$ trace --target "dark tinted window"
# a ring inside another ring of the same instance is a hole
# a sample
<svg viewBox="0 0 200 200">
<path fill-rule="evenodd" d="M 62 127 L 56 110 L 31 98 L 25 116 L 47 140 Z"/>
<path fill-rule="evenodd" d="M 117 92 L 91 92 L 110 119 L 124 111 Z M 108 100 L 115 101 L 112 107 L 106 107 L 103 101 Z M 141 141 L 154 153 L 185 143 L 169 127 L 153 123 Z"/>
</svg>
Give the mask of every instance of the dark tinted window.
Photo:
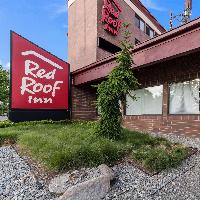
<svg viewBox="0 0 200 200">
<path fill-rule="evenodd" d="M 154 37 L 154 30 L 147 25 L 146 26 L 146 34 L 152 38 Z"/>
<path fill-rule="evenodd" d="M 140 27 L 140 20 L 139 16 L 136 15 L 135 18 L 135 24 L 139 29 Z"/>
<path fill-rule="evenodd" d="M 113 54 L 118 52 L 121 51 L 121 48 L 115 45 L 104 39 L 100 37 L 99 37 L 97 41 L 98 45 L 98 47 L 99 47 L 111 53 L 113 53 Z"/>
<path fill-rule="evenodd" d="M 135 18 L 135 24 L 140 30 L 145 31 L 145 23 L 136 13 Z"/>
</svg>

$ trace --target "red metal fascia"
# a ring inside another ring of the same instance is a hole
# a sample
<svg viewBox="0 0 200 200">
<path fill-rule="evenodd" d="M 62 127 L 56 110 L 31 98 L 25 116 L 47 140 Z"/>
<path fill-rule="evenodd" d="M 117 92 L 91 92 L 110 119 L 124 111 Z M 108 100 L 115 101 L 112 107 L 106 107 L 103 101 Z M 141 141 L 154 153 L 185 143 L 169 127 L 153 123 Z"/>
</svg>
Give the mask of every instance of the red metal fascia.
<svg viewBox="0 0 200 200">
<path fill-rule="evenodd" d="M 200 45 L 200 19 L 197 20 L 171 31 L 166 33 L 151 40 L 145 42 L 137 46 L 133 51 L 134 62 L 136 63 L 132 68 L 137 68 L 152 65 L 159 62 L 164 62 L 164 60 L 171 59 L 180 56 L 188 54 L 195 51 L 199 51 Z M 84 84 L 84 83 L 92 81 L 106 77 L 111 70 L 117 65 L 115 61 L 116 55 L 107 58 L 99 61 L 83 68 L 73 72 L 74 82 L 75 85 Z M 190 43 L 187 42 L 190 41 Z"/>
</svg>

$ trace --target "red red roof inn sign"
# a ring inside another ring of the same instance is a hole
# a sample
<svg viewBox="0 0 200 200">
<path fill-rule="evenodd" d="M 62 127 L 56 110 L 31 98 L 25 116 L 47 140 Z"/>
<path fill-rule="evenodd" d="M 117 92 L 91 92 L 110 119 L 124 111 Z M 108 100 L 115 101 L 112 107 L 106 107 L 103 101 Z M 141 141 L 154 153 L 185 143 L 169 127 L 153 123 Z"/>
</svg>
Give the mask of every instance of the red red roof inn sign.
<svg viewBox="0 0 200 200">
<path fill-rule="evenodd" d="M 115 36 L 117 36 L 121 27 L 122 22 L 123 21 L 119 20 L 119 16 L 122 11 L 121 7 L 118 2 L 117 0 L 103 0 L 104 2 L 104 4 L 102 10 L 102 22 L 104 25 L 104 29 L 110 33 L 111 34 Z"/>
<path fill-rule="evenodd" d="M 44 119 L 61 120 L 66 119 L 70 116 L 69 113 L 70 108 L 69 105 L 69 87 L 70 73 L 69 64 L 65 62 L 17 34 L 11 31 L 11 91 L 9 119 L 13 121 L 19 121 L 40 120 Z"/>
</svg>

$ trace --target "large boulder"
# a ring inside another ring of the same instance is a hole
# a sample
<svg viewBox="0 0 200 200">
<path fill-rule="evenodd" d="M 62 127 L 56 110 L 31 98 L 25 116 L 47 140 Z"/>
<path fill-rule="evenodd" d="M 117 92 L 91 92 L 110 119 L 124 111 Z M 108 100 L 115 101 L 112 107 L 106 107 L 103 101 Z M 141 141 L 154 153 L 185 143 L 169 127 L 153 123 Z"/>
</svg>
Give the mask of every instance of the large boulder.
<svg viewBox="0 0 200 200">
<path fill-rule="evenodd" d="M 101 176 L 76 185 L 68 189 L 67 190 L 59 199 L 60 200 L 100 200 L 105 197 L 108 192 L 110 188 L 110 176 L 106 175 L 103 175 Z"/>
<path fill-rule="evenodd" d="M 66 192 L 58 199 L 61 200 L 100 200 L 104 198 L 109 191 L 110 189 L 110 181 L 114 179 L 114 175 L 112 171 L 108 166 L 103 164 L 98 167 L 101 173 L 101 174 L 99 177 L 91 179 L 82 183 L 80 183 L 66 190 Z"/>
<path fill-rule="evenodd" d="M 49 185 L 49 191 L 52 193 L 61 194 L 65 192 L 68 185 L 69 179 L 70 179 L 70 175 L 68 174 L 64 174 L 62 175 L 57 177 L 51 180 L 50 184 Z"/>
<path fill-rule="evenodd" d="M 104 164 L 103 164 L 99 166 L 98 167 L 102 175 L 106 175 L 110 177 L 110 180 L 112 180 L 116 177 L 115 176 L 111 168 Z"/>
</svg>

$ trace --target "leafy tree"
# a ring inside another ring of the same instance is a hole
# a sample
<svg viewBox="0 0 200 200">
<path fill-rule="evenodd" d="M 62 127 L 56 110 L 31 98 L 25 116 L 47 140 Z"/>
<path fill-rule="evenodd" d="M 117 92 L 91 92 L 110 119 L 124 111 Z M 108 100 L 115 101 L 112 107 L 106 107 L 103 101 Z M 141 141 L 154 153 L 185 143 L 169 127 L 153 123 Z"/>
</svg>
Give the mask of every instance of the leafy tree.
<svg viewBox="0 0 200 200">
<path fill-rule="evenodd" d="M 9 99 L 9 72 L 4 69 L 3 68 L 0 64 L 0 101 L 3 103 L 0 107 L 0 108 L 3 107 L 3 109 L 7 109 L 7 107 Z"/>
<path fill-rule="evenodd" d="M 133 47 L 130 41 L 130 36 L 131 34 L 128 29 L 129 24 L 125 23 L 123 25 L 125 30 L 124 31 L 124 39 L 121 43 L 121 48 L 122 48 L 121 52 L 117 56 L 116 61 L 118 64 L 108 76 L 107 79 L 97 86 L 97 106 L 100 111 L 100 119 L 96 129 L 97 133 L 108 138 L 113 139 L 117 139 L 120 137 L 121 133 L 122 114 L 120 110 L 120 101 L 124 105 L 127 94 L 131 96 L 129 92 L 136 89 L 138 86 L 138 81 L 134 76 L 133 72 L 131 68 L 133 63 L 132 55 L 131 51 Z M 133 95 L 132 97 L 134 100 L 135 98 Z"/>
</svg>

